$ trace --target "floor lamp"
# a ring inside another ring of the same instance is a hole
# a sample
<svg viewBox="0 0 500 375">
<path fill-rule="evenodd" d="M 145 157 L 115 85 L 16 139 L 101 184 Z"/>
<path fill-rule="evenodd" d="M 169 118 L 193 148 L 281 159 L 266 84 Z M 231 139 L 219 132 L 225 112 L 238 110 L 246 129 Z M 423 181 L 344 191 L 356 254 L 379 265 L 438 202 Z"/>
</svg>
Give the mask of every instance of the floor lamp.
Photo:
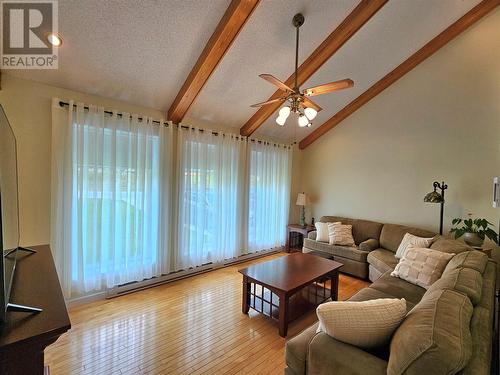
<svg viewBox="0 0 500 375">
<path fill-rule="evenodd" d="M 496 208 L 500 208 L 500 177 L 494 177 L 493 180 L 493 207 Z M 500 246 L 500 218 L 499 220 L 499 225 L 497 242 Z"/>
<path fill-rule="evenodd" d="M 444 181 L 440 184 L 439 182 L 435 181 L 433 185 L 434 190 L 426 195 L 424 198 L 424 202 L 433 203 L 440 203 L 440 227 L 439 232 L 441 236 L 443 233 L 443 229 L 444 207 L 444 201 L 445 203 L 444 194 L 445 190 L 449 187 L 447 186 Z M 437 189 L 441 189 L 441 193 L 437 192 Z"/>
</svg>

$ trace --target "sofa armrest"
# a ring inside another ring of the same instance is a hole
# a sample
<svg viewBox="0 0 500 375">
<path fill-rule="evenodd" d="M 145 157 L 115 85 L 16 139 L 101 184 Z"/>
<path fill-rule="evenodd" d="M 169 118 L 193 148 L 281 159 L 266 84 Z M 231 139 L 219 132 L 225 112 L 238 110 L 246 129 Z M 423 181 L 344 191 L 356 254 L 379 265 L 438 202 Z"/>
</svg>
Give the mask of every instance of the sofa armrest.
<svg viewBox="0 0 500 375">
<path fill-rule="evenodd" d="M 377 375 L 387 374 L 387 361 L 379 358 L 355 346 L 341 342 L 333 338 L 322 332 L 320 332 L 311 339 L 309 346 L 307 361 L 307 374 L 326 374 Z"/>
<path fill-rule="evenodd" d="M 312 240 L 316 240 L 317 235 L 317 231 L 312 231 L 308 233 L 307 238 L 311 239 Z"/>
<path fill-rule="evenodd" d="M 358 247 L 359 247 L 360 250 L 367 251 L 369 252 L 374 250 L 380 247 L 379 242 L 378 240 L 374 239 L 369 239 L 360 243 Z"/>
</svg>

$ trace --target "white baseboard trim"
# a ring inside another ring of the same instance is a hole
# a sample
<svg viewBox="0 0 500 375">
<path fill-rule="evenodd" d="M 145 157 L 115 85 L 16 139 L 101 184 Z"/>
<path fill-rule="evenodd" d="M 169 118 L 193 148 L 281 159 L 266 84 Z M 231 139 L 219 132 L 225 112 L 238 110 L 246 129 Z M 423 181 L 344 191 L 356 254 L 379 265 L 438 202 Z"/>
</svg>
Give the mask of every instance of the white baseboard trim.
<svg viewBox="0 0 500 375">
<path fill-rule="evenodd" d="M 95 301 L 113 298 L 145 289 L 193 276 L 214 270 L 266 256 L 272 254 L 284 251 L 284 246 L 243 255 L 222 262 L 200 266 L 193 269 L 176 272 L 151 279 L 119 286 L 100 292 L 93 294 L 74 298 L 66 301 L 67 308 L 74 308 Z"/>
<path fill-rule="evenodd" d="M 105 293 L 105 298 L 108 299 L 131 293 L 167 283 L 172 282 L 186 278 L 218 269 L 247 261 L 283 251 L 285 247 L 280 247 L 271 249 L 259 251 L 254 253 L 245 254 L 235 258 L 229 259 L 223 262 L 207 264 L 192 269 L 175 272 L 139 282 L 134 282 L 108 289 Z"/>
</svg>

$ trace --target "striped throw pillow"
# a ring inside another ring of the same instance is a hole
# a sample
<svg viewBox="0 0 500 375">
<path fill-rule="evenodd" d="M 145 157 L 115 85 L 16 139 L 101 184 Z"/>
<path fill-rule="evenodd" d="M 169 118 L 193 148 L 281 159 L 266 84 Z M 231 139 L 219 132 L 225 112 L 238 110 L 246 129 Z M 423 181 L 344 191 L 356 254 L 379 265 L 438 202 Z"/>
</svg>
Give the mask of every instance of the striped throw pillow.
<svg viewBox="0 0 500 375">
<path fill-rule="evenodd" d="M 352 234 L 352 225 L 344 225 L 340 223 L 328 223 L 328 227 L 329 243 L 331 245 L 338 245 L 356 247 Z"/>
</svg>

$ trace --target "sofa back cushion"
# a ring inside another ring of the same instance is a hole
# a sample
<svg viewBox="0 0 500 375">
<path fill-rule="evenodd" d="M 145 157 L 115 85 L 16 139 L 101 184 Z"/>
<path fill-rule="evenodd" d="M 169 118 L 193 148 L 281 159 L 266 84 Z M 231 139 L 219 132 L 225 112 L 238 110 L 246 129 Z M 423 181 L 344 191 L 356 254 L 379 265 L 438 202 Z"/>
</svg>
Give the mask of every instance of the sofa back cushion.
<svg viewBox="0 0 500 375">
<path fill-rule="evenodd" d="M 454 256 L 447 265 L 444 272 L 447 272 L 459 268 L 470 268 L 475 270 L 482 274 L 484 273 L 485 269 L 489 259 L 487 255 L 480 251 L 475 250 L 463 252 Z"/>
<path fill-rule="evenodd" d="M 431 249 L 440 251 L 442 252 L 459 254 L 465 251 L 470 251 L 474 249 L 465 243 L 465 242 L 453 239 L 450 239 L 443 236 L 439 235 L 432 243 L 430 247 Z"/>
<path fill-rule="evenodd" d="M 401 225 L 393 224 L 384 224 L 381 231 L 380 236 L 380 246 L 395 253 L 397 250 L 402 240 L 406 233 L 409 233 L 416 236 L 429 238 L 435 236 L 436 233 L 422 229 Z"/>
<path fill-rule="evenodd" d="M 469 327 L 473 311 L 473 307 L 468 297 L 455 291 L 443 289 L 426 294 L 422 299 L 408 314 L 405 319 L 396 331 L 391 341 L 387 374 L 392 375 L 400 374 L 413 375 L 430 373 L 435 374 L 455 374 L 466 366 L 472 354 L 472 341 Z"/>
<path fill-rule="evenodd" d="M 366 220 L 357 219 L 353 219 L 335 216 L 324 216 L 319 220 L 322 222 L 340 222 L 345 225 L 352 225 L 352 233 L 356 244 L 358 244 L 369 239 L 374 239 L 379 240 L 383 224 L 377 222 Z"/>
<path fill-rule="evenodd" d="M 475 306 L 480 302 L 483 285 L 483 276 L 476 270 L 469 268 L 458 268 L 444 272 L 440 279 L 430 286 L 427 291 L 426 294 L 432 293 L 433 291 L 447 289 L 455 290 L 468 296 L 474 306 Z"/>
</svg>

